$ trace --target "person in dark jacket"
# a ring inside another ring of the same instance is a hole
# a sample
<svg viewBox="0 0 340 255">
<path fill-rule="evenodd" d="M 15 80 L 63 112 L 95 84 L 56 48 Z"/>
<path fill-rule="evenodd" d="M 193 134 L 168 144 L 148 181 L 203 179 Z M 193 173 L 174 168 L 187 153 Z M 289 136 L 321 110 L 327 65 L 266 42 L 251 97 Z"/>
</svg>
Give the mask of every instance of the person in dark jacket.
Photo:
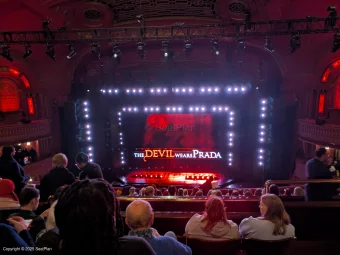
<svg viewBox="0 0 340 255">
<path fill-rule="evenodd" d="M 20 205 L 21 207 L 19 211 L 10 215 L 10 217 L 15 216 L 19 216 L 26 220 L 30 220 L 36 218 L 37 216 L 34 212 L 37 208 L 39 204 L 40 195 L 39 190 L 36 189 L 32 187 L 27 187 L 23 188 L 20 194 L 19 199 Z"/>
<path fill-rule="evenodd" d="M 8 179 L 12 180 L 15 185 L 15 192 L 18 196 L 20 193 L 21 189 L 25 186 L 26 182 L 25 173 L 23 168 L 13 157 L 15 154 L 15 148 L 12 146 L 4 146 L 2 150 L 2 154 L 0 160 L 0 177 L 4 179 Z"/>
<path fill-rule="evenodd" d="M 76 155 L 76 159 L 75 160 L 77 165 L 82 171 L 79 178 L 81 180 L 88 178 L 89 179 L 103 178 L 103 174 L 101 169 L 99 165 L 95 163 L 91 163 L 89 162 L 89 158 L 87 154 L 81 152 Z"/>
<path fill-rule="evenodd" d="M 55 220 L 59 231 L 61 243 L 60 244 L 62 254 L 93 254 L 110 255 L 114 254 L 127 255 L 133 254 L 144 255 L 156 255 L 148 243 L 141 238 L 135 237 L 120 237 L 123 233 L 123 222 L 120 213 L 119 204 L 115 196 L 115 193 L 111 185 L 103 179 L 93 179 L 76 182 L 70 186 L 67 186 L 59 198 L 55 208 Z M 46 246 L 40 242 L 39 245 Z M 45 235 L 51 232 L 49 230 Z M 54 233 L 54 239 L 57 239 Z"/>
<path fill-rule="evenodd" d="M 332 174 L 329 169 L 327 150 L 324 148 L 320 148 L 315 151 L 315 157 L 307 162 L 305 168 L 306 166 L 307 178 L 310 179 L 332 179 Z M 311 201 L 320 201 L 331 200 L 332 196 L 335 191 L 335 186 L 330 183 L 323 183 L 321 184 L 307 184 L 306 189 L 306 200 Z"/>
<path fill-rule="evenodd" d="M 58 188 L 64 185 L 68 185 L 72 184 L 75 180 L 75 178 L 73 174 L 68 171 L 67 167 L 68 161 L 67 157 L 64 154 L 60 153 L 54 156 L 52 160 L 53 169 L 47 174 L 43 177 L 40 183 L 39 190 L 40 188 L 40 200 L 46 202 L 50 196 L 54 194 Z"/>
</svg>

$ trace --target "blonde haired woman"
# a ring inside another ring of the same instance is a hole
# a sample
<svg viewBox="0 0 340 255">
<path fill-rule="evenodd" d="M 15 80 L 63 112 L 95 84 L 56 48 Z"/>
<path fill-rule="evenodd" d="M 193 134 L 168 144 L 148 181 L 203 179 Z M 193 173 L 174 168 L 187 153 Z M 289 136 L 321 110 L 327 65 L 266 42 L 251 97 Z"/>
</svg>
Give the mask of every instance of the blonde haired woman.
<svg viewBox="0 0 340 255">
<path fill-rule="evenodd" d="M 74 175 L 66 168 L 68 163 L 68 159 L 67 159 L 66 155 L 65 155 L 61 153 L 57 153 L 52 159 L 52 170 L 41 179 L 39 190 L 40 188 L 40 201 L 44 201 L 45 202 L 47 201 L 49 196 L 54 194 L 56 190 L 60 187 L 64 185 L 68 185 L 72 184 L 75 180 Z"/>
<path fill-rule="evenodd" d="M 294 226 L 290 224 L 290 218 L 286 211 L 282 202 L 280 198 L 273 194 L 266 194 L 261 197 L 260 206 L 261 217 L 257 218 L 250 217 L 243 220 L 242 221 L 239 228 L 241 236 L 245 238 L 264 240 L 280 240 L 295 237 L 295 230 Z"/>
</svg>

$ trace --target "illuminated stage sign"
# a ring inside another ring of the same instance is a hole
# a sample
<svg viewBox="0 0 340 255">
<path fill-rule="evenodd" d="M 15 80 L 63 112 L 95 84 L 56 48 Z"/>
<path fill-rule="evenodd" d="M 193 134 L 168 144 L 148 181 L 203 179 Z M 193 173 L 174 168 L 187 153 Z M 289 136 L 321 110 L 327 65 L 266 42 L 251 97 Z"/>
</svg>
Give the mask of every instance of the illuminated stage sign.
<svg viewBox="0 0 340 255">
<path fill-rule="evenodd" d="M 167 159 L 174 158 L 183 159 L 187 158 L 200 159 L 222 159 L 220 152 L 210 151 L 202 151 L 196 150 L 194 149 L 189 151 L 185 151 L 180 149 L 149 149 L 145 149 L 137 152 L 134 152 L 134 157 L 137 158 L 143 158 L 144 162 L 146 162 L 148 158 L 149 159 Z"/>
</svg>

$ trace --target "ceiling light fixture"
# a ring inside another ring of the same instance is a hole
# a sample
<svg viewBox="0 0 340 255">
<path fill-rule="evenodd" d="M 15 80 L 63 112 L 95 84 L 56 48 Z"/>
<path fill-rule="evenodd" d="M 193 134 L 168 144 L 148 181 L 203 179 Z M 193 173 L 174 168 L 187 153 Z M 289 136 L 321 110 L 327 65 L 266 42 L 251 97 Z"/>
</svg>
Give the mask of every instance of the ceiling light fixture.
<svg viewBox="0 0 340 255">
<path fill-rule="evenodd" d="M 99 44 L 95 43 L 92 43 L 91 46 L 91 53 L 99 59 L 101 58 L 100 48 Z"/>
<path fill-rule="evenodd" d="M 336 7 L 334 6 L 329 6 L 326 11 L 329 12 L 329 16 L 326 19 L 324 24 L 324 28 L 327 29 L 333 29 L 335 26 L 337 21 L 336 17 L 337 19 L 337 14 Z"/>
<path fill-rule="evenodd" d="M 23 59 L 25 59 L 31 56 L 32 54 L 31 46 L 30 45 L 26 45 L 24 46 L 25 48 L 25 54 L 23 55 Z"/>
<path fill-rule="evenodd" d="M 273 52 L 274 50 L 272 43 L 272 38 L 268 37 L 265 38 L 265 43 L 264 48 L 270 52 Z"/>
<path fill-rule="evenodd" d="M 301 40 L 300 42 L 301 36 L 299 35 L 293 35 L 291 36 L 290 45 L 290 52 L 293 53 L 299 48 L 301 47 Z"/>
<path fill-rule="evenodd" d="M 137 51 L 141 59 L 144 59 L 146 54 L 146 44 L 143 42 L 138 42 L 137 45 Z"/>
<path fill-rule="evenodd" d="M 332 53 L 333 51 L 333 53 L 337 51 L 338 49 L 339 51 L 340 45 L 340 32 L 335 34 L 334 33 L 334 37 L 333 46 L 331 50 Z"/>
<path fill-rule="evenodd" d="M 212 50 L 215 55 L 219 55 L 220 54 L 219 47 L 219 43 L 217 39 L 215 39 L 211 41 L 212 45 Z"/>
<path fill-rule="evenodd" d="M 192 43 L 189 39 L 185 41 L 184 44 L 184 50 L 185 54 L 187 57 L 191 54 L 192 50 Z"/>
</svg>

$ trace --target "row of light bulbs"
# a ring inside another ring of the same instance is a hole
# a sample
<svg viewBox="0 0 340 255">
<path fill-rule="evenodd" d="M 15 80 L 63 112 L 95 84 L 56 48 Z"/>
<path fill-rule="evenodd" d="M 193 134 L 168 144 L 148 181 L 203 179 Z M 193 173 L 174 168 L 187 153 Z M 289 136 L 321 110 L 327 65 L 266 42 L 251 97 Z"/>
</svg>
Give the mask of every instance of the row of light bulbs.
<svg viewBox="0 0 340 255">
<path fill-rule="evenodd" d="M 233 122 L 234 118 L 233 115 L 235 115 L 235 112 L 231 111 L 229 107 L 227 106 L 213 106 L 210 108 L 204 107 L 206 106 L 190 106 L 186 109 L 190 112 L 204 112 L 209 111 L 209 108 L 213 112 L 229 112 L 230 117 Z M 185 108 L 181 106 L 168 106 L 164 108 L 166 112 L 183 112 L 186 108 Z M 144 112 L 159 112 L 161 111 L 161 107 L 157 106 L 149 106 L 143 108 Z M 137 107 L 123 107 L 122 110 L 124 112 L 137 112 L 141 111 L 141 108 Z"/>
</svg>

